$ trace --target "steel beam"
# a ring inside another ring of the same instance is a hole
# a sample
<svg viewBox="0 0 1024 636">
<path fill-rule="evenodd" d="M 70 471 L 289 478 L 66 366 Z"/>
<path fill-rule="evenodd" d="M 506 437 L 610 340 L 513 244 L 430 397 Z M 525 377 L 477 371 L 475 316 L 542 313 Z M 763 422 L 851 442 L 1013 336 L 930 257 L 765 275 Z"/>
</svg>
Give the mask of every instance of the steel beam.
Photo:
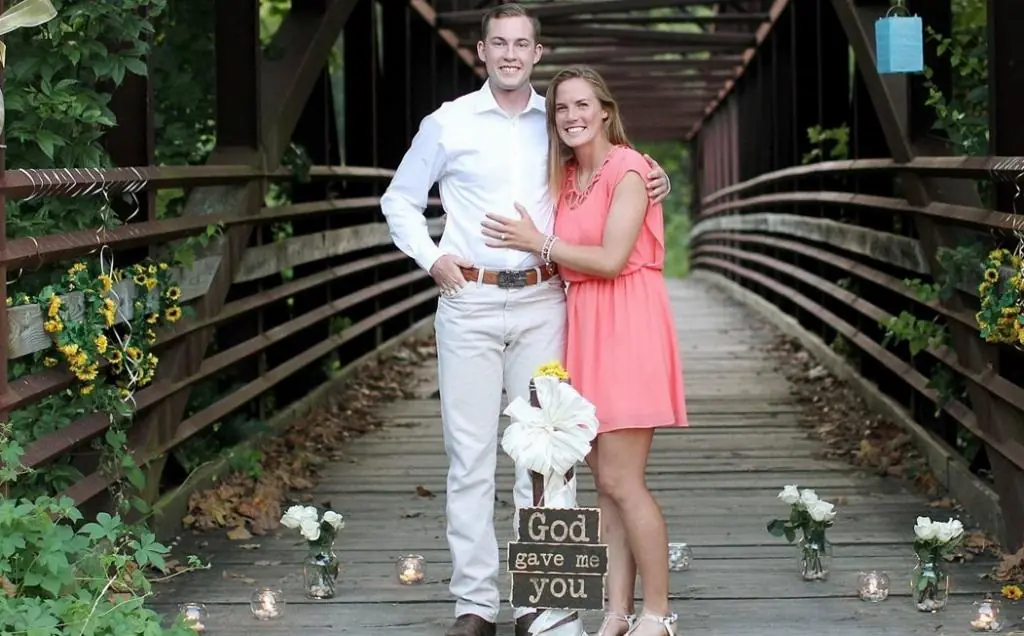
<svg viewBox="0 0 1024 636">
<path fill-rule="evenodd" d="M 719 25 L 754 25 L 769 20 L 769 14 L 765 13 L 733 14 L 729 13 L 722 13 L 710 15 L 698 15 L 682 14 L 669 16 L 659 15 L 603 15 L 599 17 L 591 15 L 579 15 L 562 18 L 549 18 L 544 22 L 564 24 L 599 22 L 606 25 L 637 25 L 670 24 Z"/>
<path fill-rule="evenodd" d="M 769 10 L 770 17 L 769 21 L 761 24 L 755 34 L 756 43 L 754 47 L 746 50 L 743 55 L 745 62 L 735 80 L 727 82 L 718 99 L 710 104 L 706 112 L 706 116 L 711 114 L 718 105 L 724 102 L 735 85 L 737 81 L 756 54 L 757 48 L 767 37 L 775 23 L 788 5 L 791 0 L 774 0 Z M 699 123 L 688 133 L 688 139 L 692 139 L 700 129 L 701 123 Z"/>
<path fill-rule="evenodd" d="M 597 61 L 587 59 L 586 52 L 575 54 L 565 62 L 558 64 L 549 60 L 542 58 L 542 64 L 535 67 L 533 77 L 552 76 L 568 65 L 575 63 L 586 65 L 602 73 L 627 73 L 651 71 L 677 71 L 688 70 L 705 71 L 734 70 L 739 68 L 742 60 L 732 57 L 712 58 L 707 60 L 685 59 L 639 59 L 635 58 Z"/>
<path fill-rule="evenodd" d="M 276 168 L 284 151 L 287 147 L 303 107 L 311 92 L 357 0 L 332 0 L 319 10 L 320 2 L 300 2 L 293 0 L 291 10 L 275 34 L 270 47 L 274 50 L 285 52 L 279 57 L 262 61 L 260 119 L 262 141 L 266 149 L 264 159 L 268 168 Z"/>
<path fill-rule="evenodd" d="M 567 2 L 558 1 L 529 3 L 527 7 L 532 15 L 542 20 L 556 18 L 562 18 L 585 14 L 619 13 L 629 11 L 658 8 L 708 5 L 710 0 L 597 0 L 595 1 Z M 438 25 L 446 28 L 456 25 L 478 25 L 487 9 L 445 12 L 438 14 Z"/>
<path fill-rule="evenodd" d="M 578 38 L 582 37 L 609 38 L 620 41 L 667 44 L 671 45 L 700 47 L 704 49 L 741 49 L 758 44 L 755 35 L 740 33 L 697 33 L 639 28 L 615 28 L 592 23 L 585 25 L 572 25 L 558 24 L 543 29 L 542 41 L 547 38 Z"/>
</svg>

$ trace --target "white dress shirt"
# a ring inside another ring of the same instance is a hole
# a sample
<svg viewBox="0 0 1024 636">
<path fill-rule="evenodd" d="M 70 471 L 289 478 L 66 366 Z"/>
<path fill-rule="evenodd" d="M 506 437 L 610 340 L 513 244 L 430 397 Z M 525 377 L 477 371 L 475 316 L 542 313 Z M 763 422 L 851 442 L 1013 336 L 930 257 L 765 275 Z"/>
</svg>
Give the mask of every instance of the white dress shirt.
<svg viewBox="0 0 1024 636">
<path fill-rule="evenodd" d="M 554 224 L 554 212 L 547 185 L 548 140 L 544 99 L 531 88 L 531 97 L 525 110 L 517 116 L 509 116 L 498 105 L 486 82 L 481 89 L 446 103 L 425 118 L 381 200 L 381 205 L 395 245 L 427 272 L 442 254 L 447 253 L 467 259 L 477 267 L 491 269 L 523 269 L 541 265 L 540 259 L 534 254 L 506 248 L 486 247 L 481 224 L 488 212 L 518 219 L 514 203 L 522 203 L 541 232 L 552 233 Z M 430 190 L 435 182 L 439 184 L 442 205 L 447 216 L 440 244 L 436 245 L 429 234 L 424 215 Z"/>
</svg>

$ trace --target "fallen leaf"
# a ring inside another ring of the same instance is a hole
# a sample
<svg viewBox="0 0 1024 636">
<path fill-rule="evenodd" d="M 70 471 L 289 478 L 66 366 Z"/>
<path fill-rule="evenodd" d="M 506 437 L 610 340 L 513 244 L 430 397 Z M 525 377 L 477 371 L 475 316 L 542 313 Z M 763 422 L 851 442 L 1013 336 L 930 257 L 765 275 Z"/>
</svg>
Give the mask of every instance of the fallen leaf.
<svg viewBox="0 0 1024 636">
<path fill-rule="evenodd" d="M 249 544 L 244 544 L 237 546 L 241 549 L 246 550 L 256 550 L 260 548 L 262 544 L 254 543 Z"/>
<path fill-rule="evenodd" d="M 252 534 L 243 526 L 238 526 L 228 531 L 227 536 L 230 540 L 243 540 L 252 539 Z"/>
<path fill-rule="evenodd" d="M 1013 581 L 1024 582 L 1024 548 L 1022 548 L 1015 553 L 1003 555 L 994 573 L 995 579 L 1002 582 L 1009 582 Z"/>
<path fill-rule="evenodd" d="M 814 454 L 821 458 L 841 459 L 853 465 L 880 475 L 913 482 L 923 493 L 936 498 L 940 486 L 928 469 L 927 462 L 901 427 L 872 411 L 860 395 L 848 385 L 831 375 L 815 370 L 819 363 L 795 340 L 784 336 L 776 336 L 766 348 L 777 372 L 782 374 L 791 384 L 791 393 L 804 410 L 798 421 L 805 430 L 808 438 L 820 441 L 826 447 Z"/>
<path fill-rule="evenodd" d="M 421 485 L 416 485 L 416 493 L 418 497 L 425 498 L 434 498 L 437 496 L 425 487 Z"/>
<path fill-rule="evenodd" d="M 222 578 L 229 580 L 235 580 L 251 585 L 255 584 L 257 582 L 256 579 L 241 574 L 225 571 L 224 570 Z"/>
<path fill-rule="evenodd" d="M 254 565 L 262 567 L 276 566 L 281 564 L 281 561 L 273 560 L 275 561 L 267 560 L 254 561 Z"/>
<path fill-rule="evenodd" d="M 380 406 L 398 400 L 417 397 L 416 391 L 424 365 L 432 365 L 437 348 L 431 337 L 411 341 L 397 348 L 396 353 L 361 368 L 359 373 L 347 380 L 344 388 L 333 394 L 321 405 L 304 416 L 292 420 L 281 434 L 263 439 L 258 448 L 261 456 L 259 476 L 254 478 L 249 472 L 233 472 L 210 488 L 190 495 L 187 512 L 182 517 L 182 526 L 197 533 L 225 527 L 233 540 L 245 540 L 277 530 L 283 511 L 281 506 L 286 503 L 311 504 L 314 500 L 312 490 L 321 478 L 321 472 L 329 458 L 344 456 L 344 449 L 353 438 L 381 427 L 383 423 L 376 413 Z M 435 497 L 424 489 L 424 497 Z"/>
</svg>

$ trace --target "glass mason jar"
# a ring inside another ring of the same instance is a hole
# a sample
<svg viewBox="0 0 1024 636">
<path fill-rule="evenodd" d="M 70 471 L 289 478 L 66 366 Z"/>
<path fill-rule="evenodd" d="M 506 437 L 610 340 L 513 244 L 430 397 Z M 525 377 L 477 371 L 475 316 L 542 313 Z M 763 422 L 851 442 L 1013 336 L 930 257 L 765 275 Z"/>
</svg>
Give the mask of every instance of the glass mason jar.
<svg viewBox="0 0 1024 636">
<path fill-rule="evenodd" d="M 684 571 L 689 570 L 691 565 L 693 556 L 692 549 L 687 543 L 668 543 L 669 559 L 669 571 Z"/>
<path fill-rule="evenodd" d="M 334 550 L 334 535 L 322 531 L 320 540 L 309 542 L 309 551 L 304 562 L 304 583 L 306 596 L 315 599 L 326 599 L 333 598 L 335 594 L 336 581 L 340 572 L 339 560 Z"/>
<path fill-rule="evenodd" d="M 916 609 L 923 612 L 936 612 L 945 608 L 947 602 L 949 587 L 949 580 L 948 575 L 939 559 L 923 560 L 919 557 L 913 571 L 911 584 L 912 594 Z"/>
<path fill-rule="evenodd" d="M 826 581 L 830 572 L 832 553 L 832 546 L 823 535 L 801 538 L 798 544 L 801 573 L 802 578 L 807 581 Z"/>
</svg>

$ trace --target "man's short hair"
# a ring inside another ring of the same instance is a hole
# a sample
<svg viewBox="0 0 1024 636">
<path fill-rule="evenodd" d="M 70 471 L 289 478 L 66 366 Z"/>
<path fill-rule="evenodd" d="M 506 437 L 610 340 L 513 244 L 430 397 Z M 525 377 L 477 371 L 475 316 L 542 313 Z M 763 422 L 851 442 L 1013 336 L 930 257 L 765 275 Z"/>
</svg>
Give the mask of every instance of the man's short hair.
<svg viewBox="0 0 1024 636">
<path fill-rule="evenodd" d="M 488 10 L 483 16 L 481 22 L 481 40 L 485 40 L 487 36 L 489 25 L 492 20 L 515 17 L 525 17 L 529 19 L 533 28 L 535 41 L 540 39 L 540 21 L 528 12 L 526 8 L 517 3 L 506 3 L 497 5 Z"/>
</svg>

